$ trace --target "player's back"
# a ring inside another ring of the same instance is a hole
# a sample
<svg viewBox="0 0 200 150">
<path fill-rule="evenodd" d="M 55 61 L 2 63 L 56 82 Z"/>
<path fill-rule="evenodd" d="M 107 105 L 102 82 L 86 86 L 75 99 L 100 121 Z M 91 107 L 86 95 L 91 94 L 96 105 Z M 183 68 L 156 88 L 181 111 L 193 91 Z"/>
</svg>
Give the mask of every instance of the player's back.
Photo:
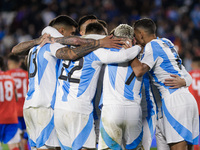
<svg viewBox="0 0 200 150">
<path fill-rule="evenodd" d="M 170 78 L 170 74 L 178 75 L 181 77 L 185 76 L 184 75 L 184 73 L 182 69 L 181 59 L 180 59 L 176 50 L 173 44 L 170 40 L 164 38 L 160 39 L 159 38 L 154 40 L 153 40 L 146 45 L 145 48 L 145 52 L 146 50 L 149 51 L 145 54 L 150 53 L 152 53 L 153 54 L 148 56 L 152 58 L 149 60 L 151 60 L 155 61 L 148 64 L 154 64 L 151 66 L 150 75 L 151 73 L 153 83 L 157 86 L 163 97 L 167 94 L 170 94 L 177 90 L 178 89 L 169 89 L 169 86 L 165 86 L 164 83 L 165 79 Z M 142 58 L 142 62 L 144 62 L 145 64 L 145 62 Z"/>
<path fill-rule="evenodd" d="M 28 72 L 20 68 L 16 68 L 18 69 L 12 69 L 7 71 L 14 79 L 16 86 L 17 93 L 17 97 L 18 101 L 17 102 L 18 116 L 22 117 L 23 115 L 23 107 L 24 103 L 28 88 Z"/>
<path fill-rule="evenodd" d="M 55 91 L 57 80 L 57 72 L 59 65 L 59 61 L 55 56 L 55 54 L 52 54 L 53 45 L 59 44 L 57 43 L 54 44 L 46 44 L 42 47 L 36 46 L 30 50 L 29 55 L 28 61 L 28 65 L 29 69 L 28 68 L 29 78 L 29 87 L 25 103 L 24 108 L 33 107 L 49 107 L 51 106 L 51 102 L 55 100 Z"/>
<path fill-rule="evenodd" d="M 139 104 L 140 104 L 141 100 L 141 99 L 142 77 L 138 77 L 138 78 L 135 76 L 131 67 L 129 64 L 129 62 L 124 62 L 126 63 L 114 64 L 108 64 L 105 69 L 104 79 L 103 84 L 103 95 L 102 93 L 103 99 L 103 104 L 105 105 L 116 104 L 125 105 L 129 105 L 133 103 L 131 102 L 135 102 Z M 109 49 L 112 51 L 121 51 L 118 49 Z"/>
<path fill-rule="evenodd" d="M 96 88 L 98 79 L 102 64 L 100 60 L 94 51 L 75 61 L 62 60 L 62 64 L 60 64 L 59 71 L 58 85 L 57 88 L 56 101 L 55 108 L 68 109 L 73 111 L 77 111 L 82 113 L 86 113 L 88 114 L 92 112 L 93 108 L 92 103 L 91 103 L 96 91 Z M 106 36 L 97 35 L 95 35 L 88 38 L 100 39 Z M 89 36 L 85 36 L 86 39 Z"/>
<path fill-rule="evenodd" d="M 17 108 L 15 94 L 15 84 L 13 79 L 9 74 L 2 71 L 0 71 L 0 117 L 0 124 L 9 124 L 18 123 L 17 114 Z"/>
</svg>

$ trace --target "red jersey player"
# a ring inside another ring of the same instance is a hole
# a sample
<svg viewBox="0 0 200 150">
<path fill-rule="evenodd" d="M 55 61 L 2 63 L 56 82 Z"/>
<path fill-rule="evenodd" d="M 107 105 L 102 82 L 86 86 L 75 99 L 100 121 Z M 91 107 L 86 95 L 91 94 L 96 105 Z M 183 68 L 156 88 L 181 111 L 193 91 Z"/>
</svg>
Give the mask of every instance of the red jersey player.
<svg viewBox="0 0 200 150">
<path fill-rule="evenodd" d="M 19 56 L 18 56 L 11 54 L 8 57 L 7 65 L 8 67 L 8 71 L 7 71 L 14 79 L 16 87 L 17 93 L 17 99 L 18 99 L 17 103 L 18 119 L 21 136 L 22 139 L 21 144 L 21 149 L 23 149 L 25 147 L 26 141 L 23 137 L 24 132 L 26 129 L 25 120 L 24 122 L 23 113 L 23 107 L 26 95 L 28 88 L 28 72 L 20 68 L 21 64 L 21 62 Z"/>
<path fill-rule="evenodd" d="M 197 102 L 198 106 L 199 114 L 200 117 L 200 57 L 194 57 L 192 61 L 192 71 L 189 72 L 192 77 L 193 80 L 191 86 L 190 84 L 189 90 L 195 98 Z M 194 147 L 195 150 L 198 150 L 199 148 L 198 144 L 197 146 L 196 144 Z"/>
<path fill-rule="evenodd" d="M 15 87 L 15 83 L 12 77 L 7 73 L 3 71 L 2 72 L 3 64 L 3 59 L 4 58 L 0 57 L 0 117 L 0 142 L 7 144 L 10 150 L 19 150 L 18 144 L 20 140 L 20 136 L 18 130 L 18 126 L 17 109 Z"/>
</svg>

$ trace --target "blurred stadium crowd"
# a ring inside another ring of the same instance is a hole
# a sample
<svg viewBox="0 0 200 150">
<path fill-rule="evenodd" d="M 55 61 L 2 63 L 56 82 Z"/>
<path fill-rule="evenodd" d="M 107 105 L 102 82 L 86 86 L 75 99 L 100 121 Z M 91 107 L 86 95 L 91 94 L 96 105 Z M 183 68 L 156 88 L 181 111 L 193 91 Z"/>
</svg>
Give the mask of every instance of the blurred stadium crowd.
<svg viewBox="0 0 200 150">
<path fill-rule="evenodd" d="M 97 18 L 101 19 L 107 22 L 109 32 L 115 27 L 121 23 L 127 23 L 131 26 L 134 21 L 144 17 L 150 17 L 155 21 L 158 27 L 157 34 L 160 37 L 165 37 L 169 39 L 177 46 L 179 53 L 188 72 L 191 70 L 191 59 L 195 56 L 200 56 L 200 0 L 27 0 L 0 0 L 0 55 L 6 56 L 11 50 L 13 46 L 20 42 L 30 40 L 30 39 L 39 37 L 43 28 L 48 25 L 49 21 L 58 15 L 63 14 L 67 14 L 77 21 L 84 15 L 89 14 L 93 14 L 97 16 Z"/>
</svg>

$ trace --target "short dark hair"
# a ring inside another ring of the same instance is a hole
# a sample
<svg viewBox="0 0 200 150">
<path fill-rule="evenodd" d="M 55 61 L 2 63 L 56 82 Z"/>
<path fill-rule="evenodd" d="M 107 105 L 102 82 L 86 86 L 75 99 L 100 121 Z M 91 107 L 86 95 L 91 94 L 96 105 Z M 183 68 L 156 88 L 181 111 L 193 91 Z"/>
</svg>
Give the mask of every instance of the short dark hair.
<svg viewBox="0 0 200 150">
<path fill-rule="evenodd" d="M 0 69 L 2 69 L 3 71 L 4 67 L 4 60 L 2 56 L 0 56 Z"/>
<path fill-rule="evenodd" d="M 107 27 L 107 23 L 103 20 L 98 20 L 98 22 L 104 26 L 106 29 Z"/>
<path fill-rule="evenodd" d="M 133 26 L 134 30 L 138 28 L 142 28 L 146 30 L 148 33 L 149 34 L 156 34 L 156 26 L 153 20 L 149 18 L 142 18 L 144 19 L 137 20 L 134 24 Z"/>
<path fill-rule="evenodd" d="M 96 19 L 98 18 L 94 15 L 86 15 L 82 17 L 81 17 L 78 22 L 78 29 L 80 32 L 80 28 L 82 24 L 83 24 L 88 20 L 92 19 Z"/>
<path fill-rule="evenodd" d="M 85 33 L 88 34 L 106 34 L 105 30 L 102 24 L 101 24 L 97 22 L 93 23 L 91 23 L 86 26 L 86 30 Z"/>
<path fill-rule="evenodd" d="M 53 26 L 55 19 L 56 18 L 52 19 L 49 23 L 48 26 Z"/>
<path fill-rule="evenodd" d="M 58 16 L 52 20 L 50 21 L 49 25 L 51 26 L 60 25 L 61 24 L 67 26 L 71 26 L 78 27 L 78 25 L 76 21 L 70 17 L 66 15 L 60 15 Z"/>
<path fill-rule="evenodd" d="M 9 60 L 11 60 L 17 63 L 21 62 L 20 61 L 20 57 L 17 55 L 13 55 L 15 54 L 10 53 L 7 58 Z"/>
</svg>

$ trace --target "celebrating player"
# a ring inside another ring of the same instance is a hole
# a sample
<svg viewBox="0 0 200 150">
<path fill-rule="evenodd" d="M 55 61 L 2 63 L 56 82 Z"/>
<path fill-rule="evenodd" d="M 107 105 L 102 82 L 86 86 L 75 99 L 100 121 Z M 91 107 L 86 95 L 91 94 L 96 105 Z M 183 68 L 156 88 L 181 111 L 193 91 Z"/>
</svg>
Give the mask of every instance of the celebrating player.
<svg viewBox="0 0 200 150">
<path fill-rule="evenodd" d="M 141 142 L 143 133 L 142 130 L 142 113 L 140 104 L 141 100 L 141 90 L 143 78 L 142 77 L 138 78 L 132 76 L 132 69 L 130 65 L 129 67 L 129 62 L 126 62 L 118 64 L 112 64 L 106 65 L 103 84 L 103 91 L 102 95 L 103 105 L 101 115 L 100 127 L 99 148 L 97 149 L 124 149 L 122 148 L 129 149 L 134 149 L 136 148 L 141 149 Z M 132 46 L 133 34 L 133 28 L 126 24 L 122 24 L 115 28 L 114 37 L 118 37 L 123 38 Z M 110 49 L 113 51 L 120 52 L 120 50 L 116 49 Z"/>
<path fill-rule="evenodd" d="M 136 57 L 131 64 L 136 76 L 141 76 L 145 73 L 150 70 L 151 77 L 154 85 L 158 87 L 162 100 L 162 105 L 163 117 L 159 127 L 165 139 L 171 150 L 178 149 L 184 150 L 185 149 L 192 149 L 192 145 L 198 143 L 198 137 L 199 133 L 197 132 L 199 128 L 197 104 L 193 97 L 185 87 L 172 89 L 164 85 L 164 80 L 170 77 L 170 74 L 178 75 L 182 77 L 184 74 L 183 68 L 181 64 L 181 61 L 175 49 L 173 44 L 167 39 L 163 38 L 161 39 L 156 37 L 155 33 L 156 29 L 155 23 L 150 19 L 147 18 L 136 21 L 134 25 L 134 32 L 137 42 L 144 46 L 145 46 L 143 58 L 140 63 Z"/>
<path fill-rule="evenodd" d="M 79 149 L 83 148 L 88 149 L 95 149 L 96 146 L 94 129 L 93 124 L 93 117 L 92 113 L 93 109 L 92 100 L 94 96 L 96 89 L 97 82 L 100 70 L 103 63 L 118 63 L 130 60 L 138 54 L 141 49 L 139 46 L 137 46 L 126 50 L 124 49 L 117 52 L 114 52 L 108 49 L 100 48 L 77 60 L 73 61 L 63 60 L 59 70 L 59 75 L 57 91 L 56 95 L 55 112 L 55 124 L 58 135 L 61 145 L 62 149 L 66 149 L 70 148 L 75 149 Z M 97 39 L 105 37 L 105 32 L 104 28 L 101 24 L 97 23 L 91 23 L 86 27 L 94 31 L 92 32 L 88 30 L 89 35 L 84 36 L 84 38 L 93 38 Z M 96 34 L 97 33 L 104 33 L 104 36 Z M 96 30 L 93 30 L 94 28 L 95 26 Z"/>
</svg>

